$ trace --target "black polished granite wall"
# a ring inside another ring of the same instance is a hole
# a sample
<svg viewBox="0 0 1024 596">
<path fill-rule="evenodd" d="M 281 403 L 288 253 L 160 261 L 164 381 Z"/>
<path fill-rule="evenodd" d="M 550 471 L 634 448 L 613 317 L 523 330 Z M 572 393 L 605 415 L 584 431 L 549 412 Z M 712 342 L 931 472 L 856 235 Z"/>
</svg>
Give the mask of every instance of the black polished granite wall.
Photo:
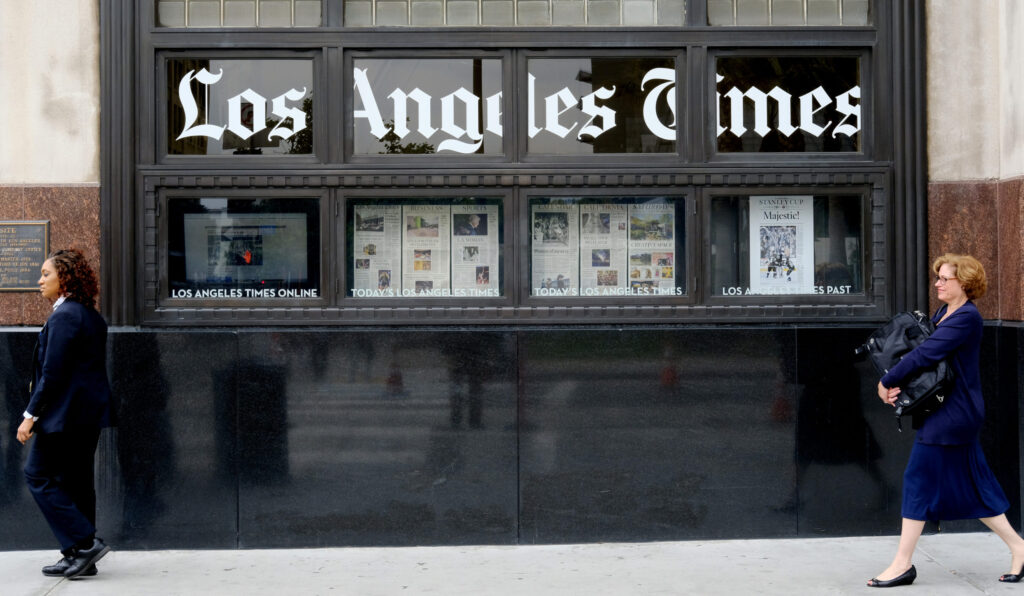
<svg viewBox="0 0 1024 596">
<path fill-rule="evenodd" d="M 111 379 L 119 401 L 120 426 L 103 433 L 97 459 L 100 533 L 121 549 L 538 543 L 887 534 L 898 533 L 902 474 L 914 433 L 897 433 L 893 415 L 875 396 L 876 377 L 867 364 L 853 361 L 852 352 L 871 327 L 783 327 L 722 327 L 261 330 L 111 330 L 109 347 Z M 0 440 L 0 549 L 52 548 L 55 542 L 25 487 L 21 472 L 25 451 L 13 438 L 24 404 L 34 331 L 27 329 L 0 330 L 0 368 L 5 388 Z M 1005 323 L 986 326 L 983 363 L 988 416 L 982 439 L 989 461 L 1012 502 L 1011 521 L 1020 527 L 1022 453 L 1018 396 L 1024 392 L 1024 325 Z M 951 522 L 943 530 L 978 530 L 978 522 Z"/>
</svg>

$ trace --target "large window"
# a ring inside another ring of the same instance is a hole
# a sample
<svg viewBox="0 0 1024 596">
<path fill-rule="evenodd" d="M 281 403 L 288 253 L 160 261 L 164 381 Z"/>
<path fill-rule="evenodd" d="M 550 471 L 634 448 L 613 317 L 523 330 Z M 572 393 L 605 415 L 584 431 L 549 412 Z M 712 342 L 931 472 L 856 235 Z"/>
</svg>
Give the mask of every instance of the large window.
<svg viewBox="0 0 1024 596">
<path fill-rule="evenodd" d="M 502 59 L 448 57 L 423 59 L 358 58 L 353 61 L 352 134 L 354 155 L 371 156 L 402 154 L 501 154 L 503 150 Z"/>
<path fill-rule="evenodd" d="M 307 155 L 313 153 L 313 61 L 309 59 L 213 59 L 173 58 L 166 61 L 167 87 L 167 153 L 171 155 L 274 155 Z"/>
<path fill-rule="evenodd" d="M 128 133 L 136 133 L 133 205 L 146 260 L 137 264 L 139 311 L 145 321 L 339 324 L 732 321 L 821 321 L 835 315 L 877 318 L 893 304 L 893 238 L 914 230 L 894 229 L 908 215 L 893 198 L 907 186 L 896 177 L 896 166 L 912 154 L 897 152 L 892 131 L 909 129 L 887 93 L 897 79 L 880 52 L 889 51 L 887 33 L 871 24 L 880 2 L 789 0 L 352 0 L 340 2 L 195 1 L 140 4 L 140 17 L 152 25 L 139 40 L 147 53 L 132 83 L 142 99 Z M 757 29 L 749 16 L 763 7 L 768 21 Z M 286 3 L 288 20 L 270 19 Z"/>
<path fill-rule="evenodd" d="M 846 152 L 860 152 L 864 117 L 861 104 L 860 59 L 852 56 L 718 56 L 716 66 L 718 124 L 716 129 L 717 149 L 719 153 L 761 152 L 765 153 Z"/>
<path fill-rule="evenodd" d="M 708 24 L 714 26 L 864 26 L 870 23 L 870 0 L 707 0 Z"/>
<path fill-rule="evenodd" d="M 609 56 L 580 58 L 530 58 L 527 63 L 528 110 L 527 115 L 527 152 L 532 155 L 582 155 L 628 153 L 676 153 L 676 75 L 674 58 L 630 57 Z"/>
<path fill-rule="evenodd" d="M 686 0 L 345 0 L 344 5 L 344 22 L 346 27 L 363 27 L 402 26 L 425 27 L 450 26 L 454 27 L 483 26 L 505 27 L 514 26 L 530 27 L 643 26 L 679 26 L 684 24 L 686 15 Z"/>
</svg>

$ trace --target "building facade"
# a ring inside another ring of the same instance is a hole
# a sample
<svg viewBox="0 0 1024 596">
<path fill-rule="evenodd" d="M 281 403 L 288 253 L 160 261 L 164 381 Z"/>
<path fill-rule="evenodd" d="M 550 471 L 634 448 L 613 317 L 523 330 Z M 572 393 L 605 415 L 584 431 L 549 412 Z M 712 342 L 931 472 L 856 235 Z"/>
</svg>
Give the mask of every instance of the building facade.
<svg viewBox="0 0 1024 596">
<path fill-rule="evenodd" d="M 985 300 L 986 451 L 1020 519 L 1020 423 L 1024 151 L 1014 136 L 1024 125 L 1014 28 L 1024 24 L 1016 3 L 861 0 L 158 0 L 89 3 L 46 2 L 0 9 L 5 27 L 18 32 L 0 57 L 5 87 L 26 89 L 0 107 L 18 117 L 0 154 L 0 213 L 7 222 L 48 222 L 52 248 L 76 243 L 94 257 L 102 278 L 101 308 L 111 327 L 109 362 L 121 423 L 103 436 L 99 457 L 100 527 L 112 542 L 130 548 L 522 543 L 869 534 L 897 532 L 902 469 L 912 440 L 873 395 L 878 376 L 852 352 L 877 324 L 900 310 L 934 308 L 929 260 L 944 251 L 975 253 L 990 272 L 990 294 Z M 31 347 L 48 307 L 37 295 L 12 289 L 0 295 L 6 345 L 3 525 L 2 548 L 45 548 L 49 541 L 20 478 L 21 447 L 14 441 Z M 53 10 L 73 10 L 68 23 L 34 36 Z"/>
</svg>

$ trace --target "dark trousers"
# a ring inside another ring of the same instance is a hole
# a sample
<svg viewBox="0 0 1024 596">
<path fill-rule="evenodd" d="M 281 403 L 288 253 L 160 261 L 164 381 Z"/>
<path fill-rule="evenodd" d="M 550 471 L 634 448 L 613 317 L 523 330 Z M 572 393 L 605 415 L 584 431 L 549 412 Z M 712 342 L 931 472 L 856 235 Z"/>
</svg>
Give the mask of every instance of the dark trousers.
<svg viewBox="0 0 1024 596">
<path fill-rule="evenodd" d="M 96 497 L 94 485 L 94 457 L 100 432 L 100 428 L 86 428 L 46 434 L 39 433 L 34 437 L 24 470 L 29 489 L 60 544 L 62 552 L 68 554 L 74 546 L 89 545 L 95 535 Z"/>
</svg>

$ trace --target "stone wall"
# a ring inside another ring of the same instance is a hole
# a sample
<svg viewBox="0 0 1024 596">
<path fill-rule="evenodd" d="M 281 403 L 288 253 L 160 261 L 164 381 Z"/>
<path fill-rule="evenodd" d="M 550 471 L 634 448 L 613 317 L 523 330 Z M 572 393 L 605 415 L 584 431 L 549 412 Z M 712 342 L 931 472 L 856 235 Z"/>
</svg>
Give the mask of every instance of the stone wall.
<svg viewBox="0 0 1024 596">
<path fill-rule="evenodd" d="M 928 81 L 929 251 L 932 258 L 945 252 L 972 253 L 984 263 L 990 280 L 989 296 L 977 302 L 985 318 L 1024 321 L 1024 296 L 1020 280 L 1024 278 L 1024 145 L 1019 141 L 1024 130 L 1024 62 L 1019 58 L 1024 50 L 1024 42 L 1018 32 L 1024 28 L 1024 4 L 1011 0 L 930 0 L 927 5 Z M 933 307 L 939 305 L 933 296 Z"/>
<path fill-rule="evenodd" d="M 4 114 L 4 138 L 0 145 L 0 220 L 51 221 L 50 250 L 75 246 L 83 250 L 99 273 L 99 144 L 99 0 L 40 0 L 31 2 L 0 2 L 0 19 L 4 33 L 0 46 L 0 114 Z M 0 292 L 0 326 L 43 324 L 48 313 L 48 303 L 33 292 Z"/>
<path fill-rule="evenodd" d="M 70 185 L 0 185 L 0 220 L 21 221 L 50 221 L 50 250 L 75 246 L 87 256 L 97 274 L 101 275 L 99 254 L 100 232 L 99 216 L 100 210 L 99 184 L 74 184 Z M 43 325 L 50 311 L 49 302 L 34 292 L 18 292 L 0 292 L 0 326 L 27 325 Z"/>
</svg>

